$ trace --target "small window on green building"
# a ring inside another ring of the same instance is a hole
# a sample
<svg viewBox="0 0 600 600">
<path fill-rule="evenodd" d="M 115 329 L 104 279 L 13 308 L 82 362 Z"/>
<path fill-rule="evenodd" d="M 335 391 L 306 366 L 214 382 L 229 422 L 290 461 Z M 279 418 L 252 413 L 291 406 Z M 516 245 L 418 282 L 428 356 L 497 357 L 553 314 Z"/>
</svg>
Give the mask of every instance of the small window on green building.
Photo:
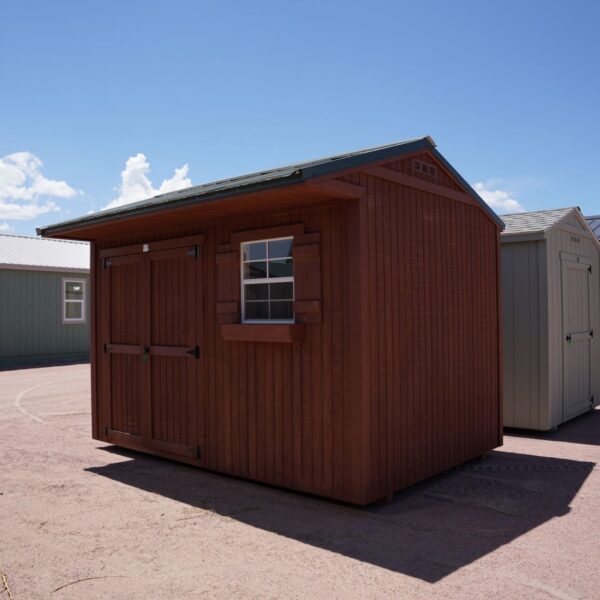
<svg viewBox="0 0 600 600">
<path fill-rule="evenodd" d="M 86 299 L 85 290 L 85 280 L 81 279 L 68 279 L 64 278 L 62 283 L 63 311 L 63 323 L 85 323 L 85 306 Z"/>
</svg>

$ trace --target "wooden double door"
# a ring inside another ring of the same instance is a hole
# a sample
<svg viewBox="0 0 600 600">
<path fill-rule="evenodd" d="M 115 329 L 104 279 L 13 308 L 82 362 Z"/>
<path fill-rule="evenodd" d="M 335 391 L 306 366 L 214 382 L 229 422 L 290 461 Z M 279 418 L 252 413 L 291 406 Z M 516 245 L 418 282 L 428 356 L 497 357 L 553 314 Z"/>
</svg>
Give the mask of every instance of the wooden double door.
<svg viewBox="0 0 600 600">
<path fill-rule="evenodd" d="M 106 440 L 120 445 L 186 457 L 201 462 L 200 409 L 199 383 L 200 335 L 202 307 L 201 280 L 201 236 L 188 237 L 101 251 L 100 299 L 99 308 L 102 361 L 100 389 Z"/>
</svg>

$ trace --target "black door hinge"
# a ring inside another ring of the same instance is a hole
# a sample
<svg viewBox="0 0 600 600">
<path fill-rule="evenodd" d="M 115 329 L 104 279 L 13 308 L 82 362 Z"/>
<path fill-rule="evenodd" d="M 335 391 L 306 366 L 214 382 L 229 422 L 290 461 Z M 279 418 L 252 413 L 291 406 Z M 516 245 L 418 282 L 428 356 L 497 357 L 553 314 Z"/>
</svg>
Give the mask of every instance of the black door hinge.
<svg viewBox="0 0 600 600">
<path fill-rule="evenodd" d="M 592 270 L 592 266 L 590 264 L 588 267 L 588 270 L 591 274 Z"/>
<path fill-rule="evenodd" d="M 199 257 L 199 247 L 200 246 L 196 245 L 187 251 L 187 255 L 192 257 L 197 258 Z"/>
<path fill-rule="evenodd" d="M 200 351 L 199 346 L 195 346 L 195 347 L 189 349 L 185 352 L 189 355 L 192 356 L 197 359 L 200 357 Z"/>
<path fill-rule="evenodd" d="M 590 334 L 589 334 L 592 339 L 594 335 L 594 331 L 592 328 L 590 331 Z"/>
<path fill-rule="evenodd" d="M 203 458 L 202 457 L 202 451 L 200 446 L 197 446 L 196 448 L 196 452 L 195 454 L 197 459 Z"/>
<path fill-rule="evenodd" d="M 108 437 L 108 427 L 106 424 L 104 428 L 105 437 Z"/>
</svg>

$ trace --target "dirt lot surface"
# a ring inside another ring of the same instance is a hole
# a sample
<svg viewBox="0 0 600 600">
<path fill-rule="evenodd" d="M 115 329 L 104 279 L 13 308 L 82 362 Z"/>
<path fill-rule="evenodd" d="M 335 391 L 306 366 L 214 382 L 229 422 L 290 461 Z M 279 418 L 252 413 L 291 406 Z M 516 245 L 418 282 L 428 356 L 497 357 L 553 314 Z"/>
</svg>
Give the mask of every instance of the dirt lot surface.
<svg viewBox="0 0 600 600">
<path fill-rule="evenodd" d="M 90 438 L 89 366 L 81 365 L 0 372 L 0 598 L 13 600 L 123 598 L 403 598 L 517 598 L 600 599 L 600 471 L 600 411 L 590 413 L 546 436 L 506 436 L 504 447 L 482 461 L 469 464 L 396 495 L 389 505 L 359 509 L 239 480 L 101 444 Z"/>
</svg>

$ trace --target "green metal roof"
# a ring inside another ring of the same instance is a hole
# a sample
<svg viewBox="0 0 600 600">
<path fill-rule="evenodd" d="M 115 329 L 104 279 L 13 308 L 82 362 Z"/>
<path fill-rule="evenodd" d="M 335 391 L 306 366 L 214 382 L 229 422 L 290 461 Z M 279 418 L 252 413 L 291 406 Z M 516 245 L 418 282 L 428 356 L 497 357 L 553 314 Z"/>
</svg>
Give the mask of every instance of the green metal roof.
<svg viewBox="0 0 600 600">
<path fill-rule="evenodd" d="M 464 185 L 466 189 L 499 226 L 503 228 L 503 223 L 495 213 L 435 148 L 436 144 L 430 136 L 421 138 L 370 148 L 281 167 L 199 185 L 160 195 L 144 200 L 74 219 L 43 227 L 37 228 L 38 235 L 53 235 L 83 226 L 103 223 L 136 215 L 145 214 L 182 206 L 207 202 L 224 198 L 307 181 L 313 178 L 345 170 L 423 150 L 431 151 L 441 163 Z"/>
</svg>

